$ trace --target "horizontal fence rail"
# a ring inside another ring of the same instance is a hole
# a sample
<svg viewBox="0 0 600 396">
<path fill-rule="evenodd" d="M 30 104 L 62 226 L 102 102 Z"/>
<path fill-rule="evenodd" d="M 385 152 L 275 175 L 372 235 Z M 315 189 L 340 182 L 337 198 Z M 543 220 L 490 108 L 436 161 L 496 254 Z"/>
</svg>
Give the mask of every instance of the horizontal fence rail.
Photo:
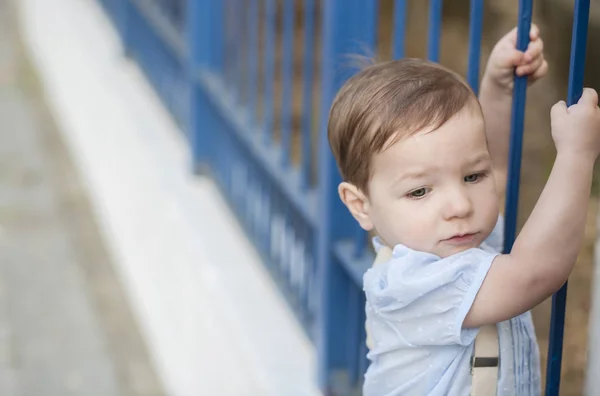
<svg viewBox="0 0 600 396">
<path fill-rule="evenodd" d="M 408 0 L 381 2 L 372 0 L 99 0 L 122 39 L 125 53 L 137 61 L 165 105 L 189 139 L 195 170 L 213 177 L 296 314 L 318 351 L 319 383 L 325 394 L 359 394 L 366 366 L 365 320 L 362 276 L 374 261 L 369 236 L 356 224 L 338 198 L 337 185 L 341 180 L 327 141 L 328 110 L 339 87 L 358 70 L 350 66 L 348 54 L 397 59 L 407 56 Z M 513 105 L 511 179 L 508 190 L 506 251 L 514 241 L 526 89 L 526 79 L 516 78 Z M 476 94 L 479 89 L 484 0 L 470 0 L 468 54 L 466 78 Z M 577 0 L 569 94 L 570 103 L 580 94 L 589 0 Z M 558 394 L 564 313 L 564 290 L 555 304 L 551 358 L 549 365 L 548 394 Z M 440 61 L 444 0 L 430 0 L 424 56 L 435 62 Z M 519 0 L 519 49 L 527 46 L 533 1 Z M 389 29 L 382 34 L 383 5 L 390 14 Z"/>
</svg>

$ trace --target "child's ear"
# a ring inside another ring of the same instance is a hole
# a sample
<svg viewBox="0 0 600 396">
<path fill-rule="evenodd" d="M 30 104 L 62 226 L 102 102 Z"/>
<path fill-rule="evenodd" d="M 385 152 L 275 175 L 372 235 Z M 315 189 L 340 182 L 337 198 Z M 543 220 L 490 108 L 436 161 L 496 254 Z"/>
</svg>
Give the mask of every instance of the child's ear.
<svg viewBox="0 0 600 396">
<path fill-rule="evenodd" d="M 352 215 L 363 229 L 369 231 L 374 228 L 369 216 L 369 201 L 365 194 L 353 184 L 346 182 L 342 182 L 338 187 L 338 191 L 340 198 Z"/>
</svg>

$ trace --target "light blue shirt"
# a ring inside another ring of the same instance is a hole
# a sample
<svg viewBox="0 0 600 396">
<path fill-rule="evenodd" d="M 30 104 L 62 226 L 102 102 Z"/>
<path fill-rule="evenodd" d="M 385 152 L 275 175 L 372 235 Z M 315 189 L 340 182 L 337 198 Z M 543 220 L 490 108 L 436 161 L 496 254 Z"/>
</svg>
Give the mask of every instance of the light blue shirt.
<svg viewBox="0 0 600 396">
<path fill-rule="evenodd" d="M 401 245 L 394 246 L 392 260 L 367 270 L 364 276 L 367 325 L 374 346 L 368 355 L 371 363 L 365 375 L 364 396 L 416 395 L 421 396 L 469 396 L 471 387 L 470 362 L 478 329 L 463 329 L 462 324 L 495 258 L 502 249 L 503 220 L 501 217 L 493 232 L 478 249 L 471 249 L 446 258 L 427 253 L 415 251 Z M 539 350 L 531 316 L 529 312 L 497 325 L 500 350 L 500 366 L 497 396 L 529 396 L 541 394 Z M 376 237 L 373 242 L 377 251 L 382 246 Z"/>
</svg>

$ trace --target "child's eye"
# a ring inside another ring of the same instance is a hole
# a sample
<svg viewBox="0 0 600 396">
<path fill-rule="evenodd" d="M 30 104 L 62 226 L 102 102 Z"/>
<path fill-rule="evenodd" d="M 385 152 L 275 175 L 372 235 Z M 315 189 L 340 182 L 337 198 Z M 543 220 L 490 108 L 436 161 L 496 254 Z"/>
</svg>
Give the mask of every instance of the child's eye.
<svg viewBox="0 0 600 396">
<path fill-rule="evenodd" d="M 468 183 L 474 183 L 484 178 L 487 175 L 484 173 L 475 173 L 464 177 L 464 181 Z"/>
<path fill-rule="evenodd" d="M 408 193 L 407 195 L 410 199 L 411 198 L 415 199 L 424 197 L 429 191 L 429 189 L 427 188 L 419 188 Z"/>
<path fill-rule="evenodd" d="M 472 183 L 478 180 L 479 175 L 477 174 L 473 174 L 464 177 L 464 181 L 468 183 Z"/>
</svg>

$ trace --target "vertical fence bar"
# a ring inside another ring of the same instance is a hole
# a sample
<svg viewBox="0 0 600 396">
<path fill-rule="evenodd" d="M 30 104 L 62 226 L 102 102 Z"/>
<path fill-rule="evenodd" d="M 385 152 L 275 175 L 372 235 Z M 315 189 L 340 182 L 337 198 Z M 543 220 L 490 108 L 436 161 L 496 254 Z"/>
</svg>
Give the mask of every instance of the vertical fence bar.
<svg viewBox="0 0 600 396">
<path fill-rule="evenodd" d="M 430 0 L 429 11 L 429 21 L 428 44 L 428 59 L 434 62 L 439 62 L 441 33 L 442 18 L 443 4 L 443 0 Z"/>
<path fill-rule="evenodd" d="M 575 3 L 573 24 L 567 102 L 567 106 L 575 105 L 582 95 L 585 64 L 589 16 L 590 0 L 576 0 Z M 553 295 L 552 305 L 549 346 L 546 377 L 546 396 L 559 396 L 562 356 L 565 314 L 567 293 L 567 282 L 559 291 Z"/>
<path fill-rule="evenodd" d="M 361 257 L 364 253 L 366 246 L 366 242 L 367 232 L 358 225 L 354 225 L 355 229 L 354 250 L 353 254 L 355 258 Z"/>
<path fill-rule="evenodd" d="M 225 155 L 219 155 L 227 145 L 226 141 L 227 137 L 225 133 L 218 133 L 215 131 L 221 131 L 223 127 L 221 120 L 211 111 L 207 116 L 208 123 L 202 126 L 204 130 L 210 132 L 211 136 L 209 153 L 210 159 L 210 166 L 225 191 L 231 191 L 230 182 L 231 176 L 227 174 L 227 169 L 224 163 Z M 225 26 L 222 21 L 227 20 L 226 16 L 229 11 L 231 0 L 227 0 L 222 2 L 216 2 L 208 0 L 203 0 L 210 2 L 214 15 L 212 23 L 214 27 L 210 32 L 212 36 L 215 49 L 215 57 L 211 63 L 216 69 L 221 71 L 220 77 L 226 79 L 225 83 L 231 83 L 226 78 L 225 72 L 227 67 L 228 54 L 226 51 L 227 48 L 225 44 L 228 31 L 230 27 Z"/>
<path fill-rule="evenodd" d="M 258 97 L 258 27 L 259 13 L 258 0 L 249 0 L 248 9 L 248 19 L 247 23 L 248 29 L 249 46 L 247 50 L 248 60 L 249 77 L 247 83 L 248 88 L 247 93 L 247 104 L 249 120 L 252 124 L 256 120 Z"/>
<path fill-rule="evenodd" d="M 282 166 L 289 167 L 291 160 L 292 111 L 293 97 L 292 98 L 293 78 L 294 38 L 294 0 L 284 0 L 283 17 L 282 61 L 282 113 L 281 117 L 282 149 Z"/>
<path fill-rule="evenodd" d="M 208 69 L 215 58 L 211 46 L 214 36 L 211 32 L 216 27 L 214 23 L 219 21 L 214 21 L 210 18 L 211 10 L 210 0 L 190 1 L 187 14 L 186 31 L 189 53 L 189 58 L 187 66 L 187 76 L 190 87 L 190 107 L 188 127 L 188 135 L 190 139 L 194 168 L 208 160 L 209 145 L 208 135 L 202 126 L 206 127 L 207 109 L 196 84 L 196 75 L 201 68 Z"/>
<path fill-rule="evenodd" d="M 312 138 L 311 134 L 313 118 L 313 105 L 312 101 L 313 93 L 313 76 L 315 15 L 315 4 L 314 0 L 304 0 L 303 14 L 304 20 L 304 43 L 303 66 L 303 93 L 302 116 L 302 156 L 301 179 L 301 186 L 303 190 L 307 190 L 310 184 L 311 166 L 313 157 L 312 150 Z"/>
<path fill-rule="evenodd" d="M 272 139 L 272 135 L 274 122 L 274 79 L 275 59 L 276 9 L 275 0 L 265 0 L 265 9 L 264 28 L 265 32 L 264 71 L 264 80 L 263 129 L 265 143 L 270 144 Z"/>
<path fill-rule="evenodd" d="M 376 57 L 377 55 L 376 51 L 377 47 L 377 28 L 379 20 L 379 0 L 371 0 L 369 6 L 365 7 L 363 12 L 366 12 L 358 17 L 364 19 L 364 25 L 363 27 L 364 31 L 361 35 L 362 37 L 361 41 L 367 46 L 367 50 L 371 53 Z"/>
<path fill-rule="evenodd" d="M 406 0 L 395 0 L 394 9 L 394 27 L 393 50 L 393 59 L 399 59 L 404 58 L 405 54 L 406 28 L 406 6 L 407 8 Z"/>
<path fill-rule="evenodd" d="M 376 50 L 377 48 L 377 27 L 379 19 L 379 0 L 372 0 L 370 5 L 364 9 L 365 14 L 357 15 L 364 20 L 363 31 L 361 35 L 362 39 L 367 47 L 366 50 L 375 57 L 377 56 Z M 366 238 L 367 234 L 365 230 L 361 228 L 358 224 L 354 224 L 355 231 L 354 250 L 354 256 L 359 257 L 363 254 L 366 247 Z"/>
<path fill-rule="evenodd" d="M 232 24 L 231 4 L 233 0 L 223 0 L 223 5 L 222 22 L 225 37 L 224 50 L 224 68 L 225 82 L 228 88 L 231 90 L 234 79 L 234 66 L 232 36 Z"/>
<path fill-rule="evenodd" d="M 505 215 L 504 246 L 504 253 L 510 252 L 514 243 L 516 233 L 521 163 L 523 130 L 524 126 L 527 82 L 527 76 L 519 77 L 515 76 L 514 81 L 512 108 L 511 130 L 509 156 L 508 173 L 508 179 L 506 192 Z M 519 0 L 519 12 L 517 42 L 517 49 L 521 51 L 525 51 L 529 42 L 529 35 L 532 17 L 533 0 Z"/>
<path fill-rule="evenodd" d="M 360 361 L 360 357 L 359 355 L 361 339 L 360 340 L 361 333 L 360 329 L 364 327 L 364 323 L 360 323 L 360 310 L 364 308 L 364 304 L 361 308 L 360 299 L 362 289 L 354 288 L 356 289 L 350 289 L 347 298 L 348 309 L 350 318 L 347 327 L 348 336 L 349 342 L 347 346 L 347 352 L 349 359 L 349 379 L 351 386 L 356 385 L 362 373 L 359 373 Z"/>
<path fill-rule="evenodd" d="M 319 283 L 318 288 L 320 300 L 317 325 L 318 377 L 320 386 L 325 394 L 335 394 L 337 372 L 348 373 L 348 357 L 345 352 L 348 345 L 348 336 L 345 330 L 350 317 L 345 300 L 351 287 L 356 287 L 332 254 L 332 246 L 341 239 L 350 238 L 354 225 L 354 221 L 340 201 L 337 194 L 337 186 L 341 179 L 327 141 L 327 129 L 329 108 L 338 89 L 354 73 L 346 66 L 348 54 L 357 53 L 366 39 L 359 36 L 365 32 L 363 15 L 367 13 L 366 8 L 372 6 L 372 2 L 365 0 L 357 0 L 350 2 L 343 0 L 329 0 L 323 2 L 322 55 L 322 79 L 320 109 L 319 158 L 318 178 L 319 182 L 319 206 L 321 223 L 317 233 L 317 266 Z"/>
<path fill-rule="evenodd" d="M 210 12 L 210 18 L 207 29 L 210 39 L 207 44 L 207 49 L 210 60 L 208 67 L 211 71 L 217 73 L 222 77 L 222 75 L 225 63 L 224 26 L 222 22 L 224 21 L 224 4 L 222 2 L 211 7 Z M 190 1 L 188 7 L 189 10 L 193 10 L 195 6 L 194 2 Z M 188 10 L 188 14 L 192 13 Z"/>
<path fill-rule="evenodd" d="M 132 56 L 132 23 L 131 6 L 130 0 L 123 0 L 121 3 L 121 11 L 123 20 L 123 49 L 126 56 Z"/>
<path fill-rule="evenodd" d="M 246 19 L 243 14 L 243 3 L 239 0 L 230 0 L 230 7 L 229 12 L 231 15 L 233 34 L 233 64 L 234 62 L 233 72 L 234 90 L 233 88 L 234 98 L 238 104 L 242 103 L 245 82 L 246 68 L 244 52 L 247 47 L 245 44 L 247 42 L 247 38 L 244 32 L 244 24 Z"/>
<path fill-rule="evenodd" d="M 114 7 L 116 14 L 115 16 L 117 28 L 123 48 L 124 53 L 127 53 L 128 49 L 129 41 L 128 31 L 129 17 L 129 7 L 128 0 L 122 0 L 118 2 Z"/>
<path fill-rule="evenodd" d="M 467 80 L 476 95 L 478 95 L 479 85 L 480 60 L 483 18 L 483 0 L 471 0 L 470 5 L 470 22 L 469 53 L 468 57 Z"/>
</svg>

